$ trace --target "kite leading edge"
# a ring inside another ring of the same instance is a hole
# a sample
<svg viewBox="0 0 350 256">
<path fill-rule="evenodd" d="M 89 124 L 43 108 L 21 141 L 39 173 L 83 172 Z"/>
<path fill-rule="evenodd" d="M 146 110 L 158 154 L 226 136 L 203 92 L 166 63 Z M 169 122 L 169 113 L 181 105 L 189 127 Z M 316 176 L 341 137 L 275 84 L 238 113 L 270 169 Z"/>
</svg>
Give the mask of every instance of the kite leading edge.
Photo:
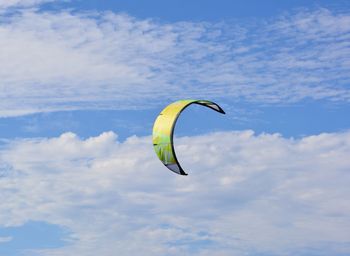
<svg viewBox="0 0 350 256">
<path fill-rule="evenodd" d="M 187 175 L 177 160 L 174 148 L 173 139 L 173 135 L 176 122 L 181 112 L 187 107 L 192 104 L 197 104 L 208 107 L 220 113 L 225 114 L 223 110 L 220 106 L 213 102 L 205 100 L 180 100 L 170 104 L 164 108 L 155 121 L 153 128 L 153 143 L 154 149 L 158 157 L 163 163 L 167 168 L 176 173 L 182 175 Z"/>
</svg>

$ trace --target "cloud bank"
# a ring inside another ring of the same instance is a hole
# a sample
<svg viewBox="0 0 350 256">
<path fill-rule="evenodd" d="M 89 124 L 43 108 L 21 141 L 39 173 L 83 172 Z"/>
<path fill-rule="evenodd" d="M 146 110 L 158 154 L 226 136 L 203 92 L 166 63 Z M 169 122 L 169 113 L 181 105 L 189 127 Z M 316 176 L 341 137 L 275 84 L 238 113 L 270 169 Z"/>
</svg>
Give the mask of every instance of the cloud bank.
<svg viewBox="0 0 350 256">
<path fill-rule="evenodd" d="M 78 109 L 126 109 L 143 108 L 180 98 L 220 98 L 228 101 L 239 100 L 264 103 L 296 102 L 304 99 L 325 100 L 348 102 L 350 98 L 349 88 L 350 56 L 350 17 L 348 13 L 341 13 L 324 9 L 308 10 L 287 14 L 254 24 L 244 25 L 232 22 L 220 23 L 196 23 L 190 22 L 164 23 L 150 19 L 143 20 L 123 14 L 108 12 L 99 13 L 95 12 L 83 13 L 72 11 L 49 11 L 22 9 L 9 15 L 1 15 L 0 32 L 0 47 L 5 50 L 0 52 L 0 116 L 9 116 L 37 112 Z M 15 1 L 7 4 L 24 6 L 34 1 Z"/>
<path fill-rule="evenodd" d="M 118 141 L 115 133 L 107 132 L 95 137 L 83 139 L 72 133 L 64 133 L 59 137 L 16 140 L 2 146 L 0 157 L 1 166 L 0 173 L 0 226 L 19 226 L 29 221 L 42 221 L 68 228 L 73 233 L 66 239 L 70 243 L 63 248 L 39 250 L 39 255 L 116 255 L 137 255 L 141 250 L 143 255 L 253 255 L 265 253 L 269 255 L 344 255 L 350 253 L 350 198 L 349 177 L 350 132 L 323 134 L 296 139 L 284 138 L 277 134 L 264 134 L 256 135 L 252 131 L 222 132 L 193 137 L 176 138 L 176 148 L 178 156 L 189 176 L 185 177 L 178 176 L 167 170 L 156 157 L 150 143 L 150 137 L 131 136 L 124 142 Z"/>
</svg>

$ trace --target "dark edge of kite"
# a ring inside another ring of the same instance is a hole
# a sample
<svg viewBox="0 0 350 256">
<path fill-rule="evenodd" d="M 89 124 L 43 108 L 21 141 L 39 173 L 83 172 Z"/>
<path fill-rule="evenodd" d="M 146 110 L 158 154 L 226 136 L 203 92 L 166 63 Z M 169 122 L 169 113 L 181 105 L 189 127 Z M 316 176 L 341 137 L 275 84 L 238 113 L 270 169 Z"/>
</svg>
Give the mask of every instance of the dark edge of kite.
<svg viewBox="0 0 350 256">
<path fill-rule="evenodd" d="M 210 102 L 217 106 L 219 110 L 217 110 L 206 105 L 206 104 L 198 102 L 192 102 L 195 104 L 201 105 L 209 108 L 217 112 L 224 114 L 226 114 L 224 110 L 217 104 L 213 102 Z M 201 101 L 203 100 L 199 100 L 197 101 Z"/>
<path fill-rule="evenodd" d="M 187 176 L 188 174 L 184 171 L 179 162 L 176 155 L 173 140 L 174 142 L 173 135 L 175 130 L 175 126 L 180 115 L 184 109 L 188 107 L 188 106 L 193 103 L 189 103 L 177 113 L 177 116 L 176 116 L 172 126 L 171 129 L 170 139 L 171 143 L 170 142 L 172 149 L 172 153 L 173 151 L 174 158 L 178 166 L 180 171 L 180 175 Z M 167 168 L 174 172 L 178 174 L 178 173 L 174 171 L 169 168 Z"/>
<path fill-rule="evenodd" d="M 210 102 L 216 105 L 219 109 L 219 110 L 212 108 L 203 103 L 201 103 L 199 102 L 203 100 L 194 100 L 194 101 L 186 105 L 180 110 L 175 118 L 174 122 L 171 128 L 171 145 L 174 156 L 174 158 L 176 162 L 179 167 L 180 173 L 180 175 L 184 175 L 184 176 L 188 175 L 183 169 L 180 164 L 177 158 L 175 151 L 173 140 L 173 135 L 175 130 L 175 126 L 180 115 L 186 108 L 192 104 L 195 104 L 202 105 L 211 109 L 215 111 L 220 113 L 225 114 L 224 110 L 217 104 L 211 101 Z M 176 173 L 178 172 L 176 172 L 170 169 L 172 171 Z"/>
</svg>

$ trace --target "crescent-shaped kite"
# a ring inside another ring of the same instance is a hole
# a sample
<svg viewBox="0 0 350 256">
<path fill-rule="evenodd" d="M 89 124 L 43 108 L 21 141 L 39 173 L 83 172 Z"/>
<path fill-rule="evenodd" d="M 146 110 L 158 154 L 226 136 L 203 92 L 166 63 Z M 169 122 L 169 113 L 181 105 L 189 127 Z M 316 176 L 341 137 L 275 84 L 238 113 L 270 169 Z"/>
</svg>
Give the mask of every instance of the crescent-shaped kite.
<svg viewBox="0 0 350 256">
<path fill-rule="evenodd" d="M 213 102 L 205 100 L 180 100 L 170 104 L 164 108 L 157 118 L 154 124 L 153 129 L 153 143 L 154 149 L 158 157 L 163 163 L 167 168 L 176 173 L 182 175 L 187 175 L 180 165 L 176 157 L 173 141 L 173 136 L 175 124 L 181 112 L 187 107 L 192 104 L 198 104 L 203 106 L 208 107 L 220 113 L 225 114 L 223 110 L 220 106 Z"/>
</svg>

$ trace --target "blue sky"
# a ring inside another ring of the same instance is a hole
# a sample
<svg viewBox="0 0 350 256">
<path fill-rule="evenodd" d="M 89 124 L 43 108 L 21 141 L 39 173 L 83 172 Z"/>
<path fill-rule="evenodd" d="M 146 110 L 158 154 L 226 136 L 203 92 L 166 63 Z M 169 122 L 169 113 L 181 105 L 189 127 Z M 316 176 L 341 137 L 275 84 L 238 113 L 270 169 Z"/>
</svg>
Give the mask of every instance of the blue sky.
<svg viewBox="0 0 350 256">
<path fill-rule="evenodd" d="M 0 3 L 0 112 L 0 256 L 35 255 L 134 255 L 142 251 L 146 255 L 348 255 L 350 251 L 350 199 L 349 195 L 350 111 L 350 4 L 346 1 L 183 1 L 98 1 L 13 0 Z M 192 106 L 184 111 L 178 121 L 175 134 L 177 154 L 189 176 L 181 177 L 169 172 L 156 157 L 151 146 L 152 125 L 159 112 L 170 102 L 185 98 L 208 99 L 217 103 L 225 110 L 226 116 L 199 106 Z"/>
</svg>

